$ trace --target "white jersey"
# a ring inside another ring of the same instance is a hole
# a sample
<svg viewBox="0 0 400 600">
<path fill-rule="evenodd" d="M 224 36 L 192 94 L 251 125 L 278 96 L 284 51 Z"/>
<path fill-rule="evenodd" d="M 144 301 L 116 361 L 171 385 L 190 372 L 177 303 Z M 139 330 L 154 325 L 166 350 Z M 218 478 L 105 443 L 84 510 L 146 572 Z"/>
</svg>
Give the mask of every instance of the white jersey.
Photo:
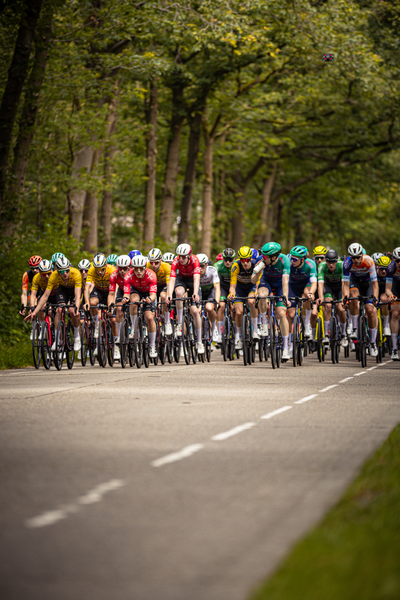
<svg viewBox="0 0 400 600">
<path fill-rule="evenodd" d="M 200 286 L 203 291 L 211 290 L 215 283 L 220 283 L 220 281 L 217 269 L 213 266 L 208 266 L 205 275 L 200 278 Z"/>
</svg>

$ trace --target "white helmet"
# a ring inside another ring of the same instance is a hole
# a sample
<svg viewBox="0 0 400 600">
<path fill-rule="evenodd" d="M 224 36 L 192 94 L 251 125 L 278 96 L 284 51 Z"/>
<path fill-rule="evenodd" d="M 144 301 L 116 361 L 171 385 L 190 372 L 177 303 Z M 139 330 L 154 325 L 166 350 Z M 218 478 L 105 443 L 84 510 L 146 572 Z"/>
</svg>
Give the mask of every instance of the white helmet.
<svg viewBox="0 0 400 600">
<path fill-rule="evenodd" d="M 383 255 L 383 253 L 378 252 L 371 254 L 371 257 L 376 265 L 376 262 L 377 264 L 378 259 L 382 257 Z"/>
<path fill-rule="evenodd" d="M 71 264 L 69 260 L 64 256 L 58 258 L 55 264 L 56 269 L 59 270 L 66 270 L 70 268 Z"/>
<path fill-rule="evenodd" d="M 363 247 L 358 243 L 352 243 L 348 248 L 348 252 L 350 256 L 355 257 L 362 256 L 363 254 Z"/>
<path fill-rule="evenodd" d="M 93 266 L 96 268 L 102 268 L 106 266 L 106 259 L 105 255 L 101 253 L 97 253 L 93 258 Z"/>
<path fill-rule="evenodd" d="M 163 258 L 162 256 L 163 261 L 168 263 L 171 264 L 175 258 L 175 256 L 173 253 L 169 252 L 165 253 L 164 252 Z"/>
<path fill-rule="evenodd" d="M 117 257 L 116 266 L 119 267 L 129 267 L 131 264 L 131 260 L 129 256 L 127 255 L 121 255 Z"/>
<path fill-rule="evenodd" d="M 190 256 L 190 255 L 192 251 L 191 247 L 189 244 L 183 243 L 185 244 L 180 244 L 176 249 L 176 254 L 179 256 Z"/>
<path fill-rule="evenodd" d="M 200 265 L 208 265 L 209 261 L 209 260 L 206 254 L 202 253 L 197 254 L 197 256 L 200 263 Z"/>
<path fill-rule="evenodd" d="M 52 264 L 49 260 L 43 259 L 42 260 L 39 265 L 39 271 L 42 272 L 47 272 L 52 271 Z"/>
<path fill-rule="evenodd" d="M 392 254 L 394 259 L 395 259 L 399 260 L 400 258 L 400 247 L 395 248 Z"/>
<path fill-rule="evenodd" d="M 146 267 L 147 263 L 147 257 L 140 255 L 134 256 L 131 262 L 133 268 L 144 267 Z"/>
<path fill-rule="evenodd" d="M 149 261 L 157 261 L 162 260 L 162 254 L 161 250 L 157 248 L 153 248 L 149 253 L 147 258 L 148 258 Z"/>
<path fill-rule="evenodd" d="M 82 259 L 78 264 L 78 269 L 81 270 L 87 270 L 90 268 L 91 264 L 89 260 L 87 259 Z"/>
</svg>

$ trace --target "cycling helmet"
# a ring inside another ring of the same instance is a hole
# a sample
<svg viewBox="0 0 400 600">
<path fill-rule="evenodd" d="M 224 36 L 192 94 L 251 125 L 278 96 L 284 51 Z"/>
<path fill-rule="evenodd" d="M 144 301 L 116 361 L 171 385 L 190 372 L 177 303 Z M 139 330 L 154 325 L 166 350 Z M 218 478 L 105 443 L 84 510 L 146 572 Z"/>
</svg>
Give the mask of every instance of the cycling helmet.
<svg viewBox="0 0 400 600">
<path fill-rule="evenodd" d="M 239 250 L 238 253 L 238 257 L 241 259 L 251 259 L 252 257 L 252 250 L 250 247 L 246 246 L 242 246 Z"/>
<path fill-rule="evenodd" d="M 135 268 L 146 267 L 147 263 L 147 259 L 146 257 L 141 255 L 134 256 L 131 262 L 133 268 Z"/>
<path fill-rule="evenodd" d="M 43 258 L 38 255 L 33 255 L 35 256 L 30 257 L 28 261 L 28 265 L 32 268 L 38 268 L 40 263 L 41 263 L 42 259 Z"/>
<path fill-rule="evenodd" d="M 387 268 L 391 263 L 391 262 L 390 258 L 382 254 L 378 259 L 376 263 L 378 267 L 385 268 Z"/>
<path fill-rule="evenodd" d="M 129 252 L 129 256 L 132 260 L 135 256 L 141 255 L 141 252 L 137 250 L 133 250 Z"/>
<path fill-rule="evenodd" d="M 101 253 L 97 253 L 93 258 L 93 265 L 96 269 L 103 268 L 106 266 L 106 259 L 105 255 Z"/>
<path fill-rule="evenodd" d="M 298 245 L 292 248 L 290 252 L 290 255 L 295 258 L 305 259 L 307 256 L 308 251 L 307 250 L 304 246 Z"/>
<path fill-rule="evenodd" d="M 222 260 L 223 258 L 223 252 L 219 253 L 216 257 L 216 261 Z"/>
<path fill-rule="evenodd" d="M 255 261 L 258 258 L 259 254 L 258 255 L 258 250 L 253 248 L 251 248 L 252 252 L 252 257 Z"/>
<path fill-rule="evenodd" d="M 376 265 L 378 260 L 378 259 L 383 256 L 383 253 L 378 252 L 371 254 L 371 257 L 373 260 Z"/>
<path fill-rule="evenodd" d="M 313 251 L 313 256 L 317 256 L 316 255 L 320 256 L 324 255 L 325 256 L 327 252 L 327 250 L 324 246 L 320 245 L 320 246 L 315 247 Z"/>
<path fill-rule="evenodd" d="M 89 269 L 91 266 L 91 264 L 89 260 L 87 259 L 82 259 L 78 264 L 78 269 L 81 270 L 89 270 Z"/>
<path fill-rule="evenodd" d="M 163 257 L 163 261 L 168 263 L 171 264 L 175 258 L 175 256 L 173 253 L 169 252 L 165 253 L 164 253 Z"/>
<path fill-rule="evenodd" d="M 55 264 L 56 269 L 59 270 L 66 270 L 70 268 L 71 264 L 69 260 L 64 256 L 62 256 L 58 258 Z"/>
<path fill-rule="evenodd" d="M 44 273 L 52 271 L 52 265 L 50 261 L 43 258 L 39 265 L 39 271 L 43 273 Z"/>
<path fill-rule="evenodd" d="M 66 256 L 62 253 L 59 253 L 59 252 L 52 255 L 51 262 L 52 262 L 54 266 L 58 258 Z"/>
<path fill-rule="evenodd" d="M 263 256 L 269 256 L 271 257 L 280 254 L 281 250 L 281 245 L 278 243 L 274 242 L 271 242 L 267 243 L 262 247 L 261 252 Z"/>
<path fill-rule="evenodd" d="M 157 248 L 153 248 L 149 253 L 147 258 L 148 258 L 149 261 L 161 261 L 162 259 L 162 254 L 161 250 Z"/>
<path fill-rule="evenodd" d="M 200 254 L 197 254 L 198 259 L 200 263 L 200 265 L 208 265 L 209 261 L 208 257 L 207 255 L 203 253 L 198 253 Z"/>
<path fill-rule="evenodd" d="M 392 254 L 393 258 L 393 259 L 398 260 L 400 259 L 400 247 L 396 247 L 398 248 L 394 249 Z"/>
<path fill-rule="evenodd" d="M 331 262 L 336 262 L 339 260 L 339 256 L 337 251 L 333 249 L 331 249 L 327 251 L 325 255 L 326 261 Z"/>
<path fill-rule="evenodd" d="M 363 255 L 364 251 L 363 252 L 363 247 L 358 243 L 352 243 L 348 248 L 348 252 L 350 256 L 354 257 L 358 257 Z"/>
<path fill-rule="evenodd" d="M 106 262 L 107 260 L 107 264 L 114 266 L 116 265 L 116 260 L 117 262 L 118 255 L 115 254 L 111 254 L 107 257 Z"/>
<path fill-rule="evenodd" d="M 192 249 L 190 245 L 185 243 L 184 244 L 180 244 L 176 249 L 176 254 L 179 256 L 190 256 L 192 252 Z"/>
<path fill-rule="evenodd" d="M 236 253 L 234 249 L 230 248 L 225 248 L 221 254 L 221 258 L 224 259 L 228 258 L 233 260 L 236 256 Z M 220 260 L 218 257 L 217 258 L 217 260 Z"/>
<path fill-rule="evenodd" d="M 131 265 L 131 260 L 129 256 L 127 255 L 121 255 L 117 258 L 116 265 L 118 268 L 123 267 L 130 267 Z"/>
</svg>

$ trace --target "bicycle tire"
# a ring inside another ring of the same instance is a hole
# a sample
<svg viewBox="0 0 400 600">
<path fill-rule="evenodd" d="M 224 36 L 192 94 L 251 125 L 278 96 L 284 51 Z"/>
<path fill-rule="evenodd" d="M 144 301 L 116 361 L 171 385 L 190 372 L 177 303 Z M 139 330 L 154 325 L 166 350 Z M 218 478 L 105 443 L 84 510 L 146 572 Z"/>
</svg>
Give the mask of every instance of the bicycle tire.
<svg viewBox="0 0 400 600">
<path fill-rule="evenodd" d="M 96 357 L 94 352 L 97 345 L 95 341 L 94 334 L 94 324 L 91 322 L 88 326 L 88 331 L 89 335 L 88 339 L 89 349 L 89 359 L 91 366 L 95 366 L 94 365 L 96 361 Z"/>
<path fill-rule="evenodd" d="M 134 342 L 133 347 L 134 345 L 135 360 L 136 366 L 139 370 L 141 368 L 143 361 L 143 333 L 142 318 L 137 316 L 135 337 L 133 338 Z"/>
<path fill-rule="evenodd" d="M 74 329 L 70 320 L 69 319 L 66 329 L 66 357 L 68 369 L 72 369 L 74 362 L 75 358 L 74 343 Z"/>
<path fill-rule="evenodd" d="M 250 364 L 248 353 L 248 346 L 246 340 L 246 332 L 248 329 L 246 321 L 248 320 L 247 314 L 242 316 L 241 331 L 242 348 L 243 354 L 243 358 L 244 366 L 247 366 L 247 364 Z M 238 355 L 240 355 L 240 351 L 239 350 Z"/>
<path fill-rule="evenodd" d="M 120 333 L 120 340 L 119 344 L 120 350 L 120 360 L 121 368 L 125 368 L 128 360 L 129 344 L 129 329 L 128 324 L 126 319 L 124 318 L 121 324 Z"/>
<path fill-rule="evenodd" d="M 64 322 L 60 321 L 57 326 L 55 337 L 55 346 L 54 359 L 55 365 L 57 370 L 61 370 L 63 365 L 64 343 L 65 342 L 64 337 L 65 333 Z"/>
<path fill-rule="evenodd" d="M 107 364 L 107 359 L 106 330 L 104 321 L 100 319 L 99 323 L 97 343 L 97 355 L 98 361 L 101 367 L 105 368 Z"/>
<path fill-rule="evenodd" d="M 83 367 L 85 367 L 87 363 L 88 340 L 89 335 L 88 332 L 88 326 L 86 321 L 84 321 L 82 325 L 81 346 L 81 363 Z"/>
<path fill-rule="evenodd" d="M 221 348 L 224 361 L 227 361 L 231 354 L 230 350 L 231 335 L 229 318 L 224 316 L 222 331 L 222 341 Z"/>
<path fill-rule="evenodd" d="M 365 316 L 363 315 L 360 320 L 361 325 L 360 329 L 361 337 L 362 340 L 360 348 L 361 354 L 361 364 L 364 369 L 367 365 L 367 324 Z"/>
<path fill-rule="evenodd" d="M 296 314 L 293 321 L 293 355 L 292 359 L 293 365 L 295 368 L 297 365 L 298 353 L 299 339 L 298 340 L 299 333 L 298 328 L 299 326 L 298 321 L 298 317 Z"/>
<path fill-rule="evenodd" d="M 51 362 L 52 358 L 51 353 L 51 342 L 49 326 L 50 328 L 50 324 L 46 321 L 43 326 L 42 350 L 42 358 L 43 364 L 46 370 L 49 370 L 51 366 Z"/>
<path fill-rule="evenodd" d="M 304 318 L 300 317 L 299 328 L 299 337 L 298 354 L 297 361 L 299 366 L 303 366 L 304 356 L 304 349 L 306 344 L 305 341 L 305 329 L 303 319 Z"/>
<path fill-rule="evenodd" d="M 164 365 L 166 361 L 167 350 L 168 342 L 165 332 L 165 323 L 163 319 L 159 322 L 159 328 L 158 345 L 159 343 L 158 353 L 160 360 L 161 364 Z"/>
<path fill-rule="evenodd" d="M 190 328 L 189 319 L 187 315 L 183 318 L 182 328 L 183 348 L 184 352 L 184 356 L 186 364 L 189 365 L 190 363 Z"/>
<path fill-rule="evenodd" d="M 39 339 L 40 335 L 41 327 L 38 321 L 35 322 L 32 328 L 32 348 L 34 364 L 35 368 L 39 370 L 41 360 L 42 352 L 42 340 Z"/>
<path fill-rule="evenodd" d="M 198 358 L 197 347 L 197 341 L 196 343 L 197 338 L 194 326 L 193 318 L 190 314 L 189 318 L 190 326 L 190 351 L 193 364 L 196 364 Z"/>
<path fill-rule="evenodd" d="M 269 320 L 269 342 L 271 362 L 272 368 L 275 369 L 277 365 L 276 364 L 276 351 L 277 347 L 276 340 L 276 333 L 275 322 L 273 316 L 271 316 Z"/>
<path fill-rule="evenodd" d="M 334 365 L 336 361 L 336 359 L 337 331 L 336 322 L 335 318 L 332 316 L 330 320 L 330 339 L 331 357 L 331 361 Z"/>
</svg>

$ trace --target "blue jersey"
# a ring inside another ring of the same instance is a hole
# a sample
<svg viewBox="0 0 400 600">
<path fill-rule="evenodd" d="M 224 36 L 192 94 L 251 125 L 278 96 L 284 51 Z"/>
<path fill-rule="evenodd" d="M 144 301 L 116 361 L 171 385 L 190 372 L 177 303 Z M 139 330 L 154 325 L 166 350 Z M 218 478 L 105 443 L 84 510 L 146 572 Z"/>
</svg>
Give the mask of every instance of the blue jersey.
<svg viewBox="0 0 400 600">
<path fill-rule="evenodd" d="M 290 283 L 317 282 L 317 276 L 316 263 L 310 259 L 306 258 L 304 262 L 301 267 L 295 267 L 291 262 L 290 271 L 290 277 L 289 279 Z"/>
</svg>

